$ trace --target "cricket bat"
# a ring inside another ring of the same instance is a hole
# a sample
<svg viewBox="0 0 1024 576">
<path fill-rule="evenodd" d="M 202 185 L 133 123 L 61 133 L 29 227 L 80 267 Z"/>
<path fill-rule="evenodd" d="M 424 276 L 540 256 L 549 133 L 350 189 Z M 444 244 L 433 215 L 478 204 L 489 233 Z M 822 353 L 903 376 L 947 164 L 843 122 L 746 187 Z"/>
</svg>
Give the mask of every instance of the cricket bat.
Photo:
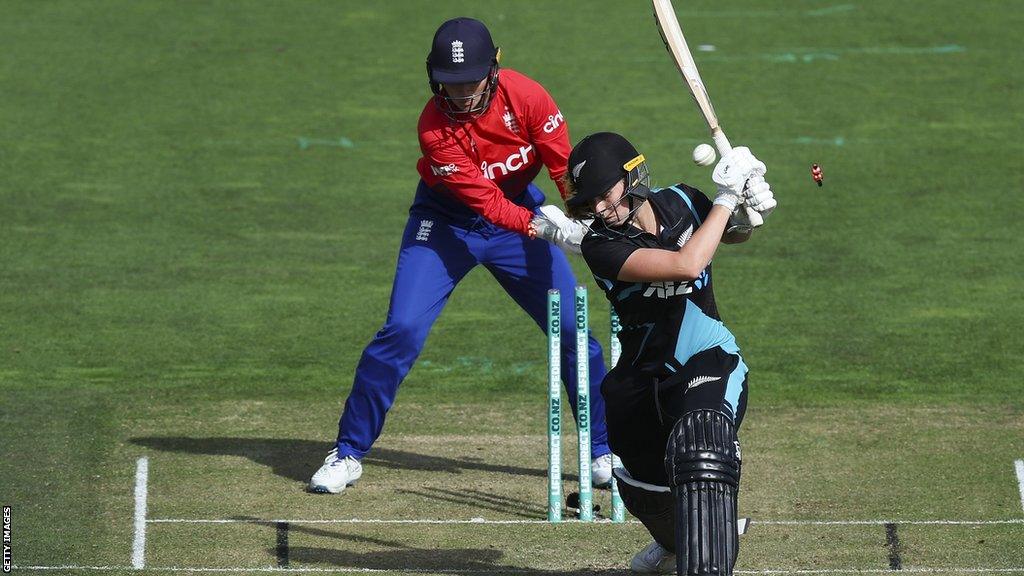
<svg viewBox="0 0 1024 576">
<path fill-rule="evenodd" d="M 701 112 L 710 130 L 713 141 L 719 153 L 723 157 L 731 151 L 732 147 L 721 127 L 716 113 L 684 37 L 676 16 L 671 0 L 653 0 L 656 21 L 662 38 L 694 100 Z M 754 228 L 763 224 L 763 219 L 757 212 L 744 205 L 748 219 Z"/>
</svg>

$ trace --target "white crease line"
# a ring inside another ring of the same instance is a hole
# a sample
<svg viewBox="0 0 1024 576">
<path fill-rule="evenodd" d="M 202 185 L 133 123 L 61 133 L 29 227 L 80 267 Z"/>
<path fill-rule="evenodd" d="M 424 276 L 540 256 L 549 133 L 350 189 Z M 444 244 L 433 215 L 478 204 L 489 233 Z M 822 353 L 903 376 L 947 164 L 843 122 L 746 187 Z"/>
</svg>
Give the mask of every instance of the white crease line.
<svg viewBox="0 0 1024 576">
<path fill-rule="evenodd" d="M 506 520 L 472 519 L 317 519 L 313 520 L 295 519 L 259 519 L 253 518 L 203 519 L 159 518 L 147 520 L 151 523 L 217 524 L 238 523 L 268 524 L 273 523 L 312 524 L 457 524 L 517 525 L 550 524 L 547 520 Z M 576 519 L 565 519 L 560 523 L 595 524 L 613 524 L 609 519 L 601 519 L 586 523 Z M 630 520 L 625 523 L 639 524 L 637 520 Z"/>
<path fill-rule="evenodd" d="M 140 457 L 137 462 L 137 466 L 135 478 L 135 507 L 134 534 L 132 554 L 132 568 L 138 570 L 145 568 L 145 542 L 147 518 L 148 462 L 147 457 Z"/>
<path fill-rule="evenodd" d="M 351 567 L 323 568 L 314 567 L 306 568 L 256 567 L 251 568 L 229 567 L 224 568 L 210 567 L 189 567 L 167 566 L 143 568 L 142 570 L 152 572 L 201 572 L 226 573 L 249 572 L 314 573 L 420 573 L 485 574 L 503 574 L 520 573 L 533 574 L 546 572 L 542 569 L 522 568 L 505 568 L 498 566 L 482 569 L 369 568 Z M 892 569 L 838 569 L 791 569 L 735 570 L 736 574 L 768 575 L 795 574 L 807 575 L 820 574 L 892 574 Z M 999 573 L 1024 573 L 1024 567 L 999 568 L 923 567 L 908 567 L 899 571 L 903 573 L 937 574 L 944 573 L 969 573 L 976 574 Z M 17 570 L 36 571 L 59 570 L 101 571 L 117 571 L 128 570 L 127 566 L 84 566 L 72 565 L 38 566 L 12 566 Z"/>
<path fill-rule="evenodd" d="M 759 521 L 755 519 L 751 524 L 758 525 L 766 524 L 771 525 L 884 525 L 888 524 L 907 525 L 991 525 L 1024 524 L 1024 519 L 990 520 L 866 520 L 846 520 L 824 521 L 802 520 L 769 520 Z"/>
<path fill-rule="evenodd" d="M 1020 494 L 1022 509 L 1024 509 L 1024 460 L 1015 460 L 1015 466 L 1016 474 L 1018 481 L 1018 485 Z"/>
<path fill-rule="evenodd" d="M 213 524 L 245 523 L 260 524 L 282 523 L 301 524 L 445 524 L 530 525 L 549 524 L 548 520 L 492 520 L 479 518 L 475 519 L 300 519 L 268 519 L 246 518 L 209 519 L 160 518 L 146 520 L 150 523 Z M 888 524 L 911 525 L 1003 525 L 1024 524 L 1024 519 L 989 520 L 830 520 L 762 520 L 755 518 L 751 522 L 753 526 L 766 525 L 883 525 Z M 619 524 L 606 519 L 584 522 L 574 519 L 566 519 L 561 523 L 594 524 Z M 629 520 L 624 524 L 639 524 L 637 520 Z"/>
<path fill-rule="evenodd" d="M 535 574 L 543 570 L 527 568 L 503 568 L 499 567 L 479 569 L 470 569 L 382 568 L 350 567 L 325 568 L 257 567 L 250 568 L 230 567 L 187 567 L 170 566 L 166 567 L 149 567 L 141 570 L 156 572 L 186 572 L 229 573 L 249 572 L 260 573 L 271 572 L 294 573 L 376 573 L 477 574 L 512 574 L 516 573 Z M 28 566 L 15 568 L 23 570 L 85 570 L 106 571 L 125 570 L 127 567 L 101 566 Z"/>
<path fill-rule="evenodd" d="M 60 565 L 46 566 L 42 565 L 26 566 L 14 565 L 13 570 L 33 570 L 37 571 L 54 570 L 70 570 L 93 571 L 103 571 L 130 570 L 132 567 L 124 566 L 95 566 L 73 565 Z"/>
<path fill-rule="evenodd" d="M 894 569 L 878 568 L 824 568 L 820 570 L 735 570 L 734 574 L 892 574 Z M 1024 574 L 1024 568 L 902 568 L 895 572 L 918 574 L 990 574 L 994 573 L 1011 574 Z"/>
</svg>

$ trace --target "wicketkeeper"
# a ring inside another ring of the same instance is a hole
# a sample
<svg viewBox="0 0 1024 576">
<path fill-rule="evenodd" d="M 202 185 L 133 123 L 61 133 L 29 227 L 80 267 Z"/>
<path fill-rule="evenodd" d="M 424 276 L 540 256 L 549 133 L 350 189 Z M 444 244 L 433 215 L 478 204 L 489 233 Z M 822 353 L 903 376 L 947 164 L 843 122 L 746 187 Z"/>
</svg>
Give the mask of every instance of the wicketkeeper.
<svg viewBox="0 0 1024 576">
<path fill-rule="evenodd" d="M 712 176 L 719 189 L 713 201 L 685 183 L 650 191 L 646 161 L 626 139 L 615 133 L 596 133 L 582 140 L 570 153 L 567 180 L 570 196 L 566 203 L 570 217 L 596 219 L 581 245 L 584 258 L 620 318 L 622 355 L 603 383 L 610 445 L 624 466 L 614 470 L 626 508 L 645 525 L 655 541 L 632 558 L 631 569 L 643 573 L 676 572 L 691 575 L 731 575 L 738 549 L 737 498 L 740 476 L 740 446 L 736 435 L 746 408 L 748 371 L 735 339 L 719 317 L 713 293 L 711 260 L 719 243 L 745 242 L 752 232 L 744 211 L 737 209 L 746 204 L 766 218 L 777 204 L 764 178 L 765 166 L 744 147 L 735 148 L 718 163 Z"/>
<path fill-rule="evenodd" d="M 546 293 L 552 287 L 571 294 L 577 282 L 562 249 L 578 252 L 585 228 L 567 217 L 555 205 L 543 205 L 545 195 L 532 182 L 544 166 L 561 191 L 570 146 L 565 118 L 543 86 L 517 71 L 499 68 L 500 53 L 483 23 L 469 18 L 457 18 L 443 23 L 435 34 L 427 62 L 427 73 L 433 95 L 422 111 L 417 129 L 423 155 L 416 166 L 420 177 L 399 252 L 387 320 L 363 353 L 340 422 L 336 444 L 310 482 L 312 492 L 339 493 L 362 476 L 361 462 L 380 433 L 399 386 L 422 349 L 430 329 L 457 284 L 477 265 L 485 265 L 504 290 L 543 328 L 546 324 Z M 592 336 L 589 340 L 592 480 L 597 487 L 610 485 L 611 460 L 599 387 L 605 371 L 601 347 Z M 572 410 L 576 410 L 575 324 L 570 306 L 563 310 L 562 362 L 567 368 L 562 375 Z M 482 327 L 486 330 L 500 330 L 498 325 Z"/>
</svg>

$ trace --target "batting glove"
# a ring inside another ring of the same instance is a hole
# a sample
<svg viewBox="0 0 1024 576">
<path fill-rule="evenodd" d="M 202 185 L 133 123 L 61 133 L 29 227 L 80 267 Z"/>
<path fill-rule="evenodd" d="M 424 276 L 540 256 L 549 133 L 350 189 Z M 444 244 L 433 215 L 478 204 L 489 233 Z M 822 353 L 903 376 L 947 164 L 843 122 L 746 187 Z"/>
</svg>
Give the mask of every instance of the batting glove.
<svg viewBox="0 0 1024 576">
<path fill-rule="evenodd" d="M 734 195 L 742 198 L 747 180 L 753 177 L 759 176 L 763 177 L 766 172 L 766 167 L 763 162 L 754 157 L 747 147 L 740 146 L 733 149 L 720 160 L 713 171 L 712 178 L 718 188 L 719 194 L 730 192 Z M 729 207 L 724 201 L 722 205 Z M 731 207 L 735 209 L 735 204 Z"/>
<path fill-rule="evenodd" d="M 750 178 L 744 190 L 744 202 L 747 206 L 761 214 L 762 218 L 766 218 L 774 210 L 777 205 L 774 195 L 763 176 L 759 175 Z"/>
<path fill-rule="evenodd" d="M 718 192 L 715 197 L 713 204 L 722 206 L 728 209 L 731 213 L 735 213 L 738 206 L 742 204 L 743 198 L 742 194 L 738 194 L 730 188 L 724 187 L 719 187 Z"/>
</svg>

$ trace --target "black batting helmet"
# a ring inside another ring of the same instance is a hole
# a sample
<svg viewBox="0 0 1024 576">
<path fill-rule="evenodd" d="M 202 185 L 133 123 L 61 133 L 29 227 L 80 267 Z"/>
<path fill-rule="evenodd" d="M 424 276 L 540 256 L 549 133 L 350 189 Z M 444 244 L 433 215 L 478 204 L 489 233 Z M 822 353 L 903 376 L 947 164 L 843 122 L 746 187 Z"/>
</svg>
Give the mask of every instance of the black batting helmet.
<svg viewBox="0 0 1024 576">
<path fill-rule="evenodd" d="M 568 171 L 566 181 L 571 195 L 566 201 L 566 206 L 570 214 L 578 216 L 588 215 L 592 208 L 594 202 L 604 195 L 620 180 L 625 180 L 625 194 L 633 196 L 640 200 L 646 200 L 649 194 L 649 175 L 645 159 L 627 139 L 617 133 L 607 132 L 599 132 L 588 136 L 575 145 L 568 158 Z"/>
</svg>

